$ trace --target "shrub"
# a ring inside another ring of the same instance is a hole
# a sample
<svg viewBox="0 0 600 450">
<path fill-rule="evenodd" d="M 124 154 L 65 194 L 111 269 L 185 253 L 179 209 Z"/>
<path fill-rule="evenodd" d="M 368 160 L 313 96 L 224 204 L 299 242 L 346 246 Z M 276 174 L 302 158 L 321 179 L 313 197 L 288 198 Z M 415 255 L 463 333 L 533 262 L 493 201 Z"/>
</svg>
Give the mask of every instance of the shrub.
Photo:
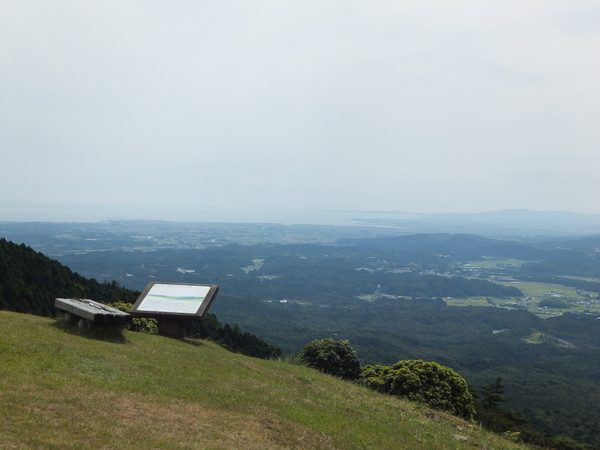
<svg viewBox="0 0 600 450">
<path fill-rule="evenodd" d="M 442 366 L 434 362 L 426 362 L 419 360 L 400 361 L 392 366 L 369 365 L 363 369 L 361 377 L 367 386 L 377 391 L 406 398 L 413 401 L 419 401 L 433 408 L 447 412 L 467 419 L 472 420 L 475 410 L 473 397 L 465 380 L 450 368 Z"/>
<path fill-rule="evenodd" d="M 348 380 L 357 380 L 360 376 L 361 370 L 360 361 L 356 353 L 350 345 L 349 341 L 335 341 L 331 338 L 327 338 L 322 340 L 314 340 L 305 346 L 299 356 L 300 361 L 307 366 L 314 368 L 322 372 Z"/>
<path fill-rule="evenodd" d="M 132 323 L 128 325 L 128 329 L 132 331 L 149 333 L 156 334 L 158 330 L 157 320 L 150 318 L 133 318 Z M 108 305 L 121 311 L 129 313 L 133 307 L 133 303 L 119 302 L 115 302 Z"/>
</svg>

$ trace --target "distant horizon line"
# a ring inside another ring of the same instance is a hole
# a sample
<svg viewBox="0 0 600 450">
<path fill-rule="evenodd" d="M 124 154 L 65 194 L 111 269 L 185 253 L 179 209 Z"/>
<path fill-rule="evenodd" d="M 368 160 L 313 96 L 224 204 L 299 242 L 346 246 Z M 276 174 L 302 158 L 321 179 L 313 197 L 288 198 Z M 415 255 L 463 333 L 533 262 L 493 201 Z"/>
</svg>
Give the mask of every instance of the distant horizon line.
<svg viewBox="0 0 600 450">
<path fill-rule="evenodd" d="M 88 223 L 112 221 L 153 221 L 174 222 L 273 223 L 295 225 L 305 224 L 324 225 L 372 225 L 372 221 L 405 220 L 465 219 L 474 218 L 517 221 L 524 220 L 542 220 L 544 216 L 558 220 L 571 220 L 600 221 L 600 213 L 588 213 L 563 210 L 537 210 L 522 208 L 491 210 L 476 212 L 408 212 L 395 209 L 389 210 L 336 209 L 328 208 L 317 209 L 249 208 L 238 208 L 203 205 L 197 206 L 174 205 L 163 207 L 146 205 L 126 207 L 122 205 L 100 206 L 69 204 L 43 204 L 31 202 L 0 201 L 0 222 L 43 222 L 66 223 Z"/>
<path fill-rule="evenodd" d="M 340 213 L 356 213 L 379 214 L 399 214 L 422 215 L 466 215 L 491 214 L 509 212 L 513 213 L 524 212 L 528 212 L 544 214 L 547 213 L 557 214 L 555 213 L 590 215 L 596 215 L 600 216 L 600 213 L 589 213 L 566 210 L 536 210 L 525 208 L 506 208 L 508 209 L 488 210 L 484 210 L 476 212 L 414 212 L 398 210 L 365 210 L 355 209 L 351 210 L 337 209 L 328 209 L 310 210 L 313 211 L 318 211 Z"/>
</svg>

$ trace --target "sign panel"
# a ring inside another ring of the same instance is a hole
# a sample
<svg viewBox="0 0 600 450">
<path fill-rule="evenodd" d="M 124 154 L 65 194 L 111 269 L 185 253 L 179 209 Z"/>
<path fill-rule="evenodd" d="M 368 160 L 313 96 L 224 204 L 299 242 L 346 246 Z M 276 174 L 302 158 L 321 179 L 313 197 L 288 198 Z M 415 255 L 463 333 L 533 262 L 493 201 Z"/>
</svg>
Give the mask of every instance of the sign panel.
<svg viewBox="0 0 600 450">
<path fill-rule="evenodd" d="M 212 302 L 218 291 L 218 286 L 214 285 L 182 284 L 175 284 L 154 282 L 149 284 L 140 296 L 131 311 L 132 315 L 139 317 L 187 316 L 190 318 L 199 318 L 204 314 Z"/>
</svg>

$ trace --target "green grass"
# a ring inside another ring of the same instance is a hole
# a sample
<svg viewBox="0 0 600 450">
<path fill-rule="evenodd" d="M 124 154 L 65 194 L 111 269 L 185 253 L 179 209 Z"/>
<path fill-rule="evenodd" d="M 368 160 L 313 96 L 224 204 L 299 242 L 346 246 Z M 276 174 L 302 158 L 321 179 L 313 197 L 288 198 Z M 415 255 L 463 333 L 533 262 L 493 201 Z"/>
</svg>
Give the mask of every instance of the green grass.
<svg viewBox="0 0 600 450">
<path fill-rule="evenodd" d="M 594 298 L 600 294 L 596 292 L 587 292 L 583 293 L 577 288 L 560 284 L 537 282 L 501 281 L 492 279 L 489 281 L 507 286 L 512 286 L 521 290 L 525 296 L 521 299 L 504 299 L 491 297 L 445 298 L 446 303 L 451 306 L 497 306 L 513 308 L 525 308 L 531 312 L 543 318 L 550 317 L 567 312 L 585 312 L 600 313 L 600 301 Z M 540 310 L 538 306 L 541 300 L 550 298 L 558 298 L 567 303 L 570 307 L 565 309 L 551 308 Z M 469 265 L 490 268 L 495 268 L 498 264 L 511 265 L 517 265 L 524 261 L 514 260 L 489 260 L 469 263 Z"/>
<path fill-rule="evenodd" d="M 477 298 L 443 298 L 449 306 L 490 306 L 490 303 L 484 298 L 479 297 Z"/>
<path fill-rule="evenodd" d="M 179 341 L 154 335 L 126 332 L 105 336 L 83 336 L 63 329 L 59 323 L 45 318 L 0 311 L 0 448 L 73 448 L 264 449 L 302 448 L 311 449 L 456 449 L 470 446 L 487 449 L 523 448 L 455 417 L 433 411 L 423 406 L 389 397 L 288 362 L 260 360 L 233 354 L 211 343 L 203 341 Z"/>
<path fill-rule="evenodd" d="M 501 267 L 512 267 L 510 266 L 516 267 L 528 262 L 524 260 L 511 259 L 501 260 L 488 259 L 481 261 L 472 261 L 468 264 L 473 267 L 477 267 L 489 269 L 495 269 Z"/>
<path fill-rule="evenodd" d="M 600 313 L 600 301 L 595 298 L 600 294 L 596 292 L 583 292 L 574 287 L 558 284 L 538 282 L 502 281 L 490 276 L 489 281 L 507 286 L 512 286 L 521 290 L 524 295 L 523 299 L 505 299 L 489 297 L 473 298 L 444 298 L 448 305 L 453 306 L 496 306 L 512 308 L 525 308 L 529 311 L 543 318 L 555 316 L 565 312 L 592 313 Z M 491 259 L 486 259 L 482 261 L 471 261 L 463 265 L 475 268 L 480 268 L 489 270 L 511 268 L 515 268 L 527 262 L 526 260 L 510 259 L 499 260 Z M 567 303 L 570 307 L 565 309 L 553 308 L 538 309 L 540 300 L 558 298 Z M 581 279 L 587 281 L 598 281 L 594 279 L 580 277 L 563 277 L 568 278 Z"/>
<path fill-rule="evenodd" d="M 501 284 L 508 286 L 513 286 L 519 288 L 526 296 L 539 297 L 549 295 L 549 293 L 556 293 L 567 297 L 580 298 L 580 297 L 577 293 L 577 288 L 566 286 L 558 284 L 537 282 L 498 282 Z"/>
<path fill-rule="evenodd" d="M 518 287 L 524 294 L 527 299 L 528 309 L 532 312 L 542 317 L 546 317 L 567 312 L 583 312 L 587 311 L 600 313 L 600 302 L 589 297 L 580 294 L 578 289 L 573 287 L 556 284 L 537 282 L 501 282 L 501 284 Z M 570 308 L 565 309 L 551 308 L 541 311 L 537 308 L 541 300 L 548 298 L 557 298 L 569 304 Z M 596 296 L 597 293 L 590 293 Z"/>
</svg>

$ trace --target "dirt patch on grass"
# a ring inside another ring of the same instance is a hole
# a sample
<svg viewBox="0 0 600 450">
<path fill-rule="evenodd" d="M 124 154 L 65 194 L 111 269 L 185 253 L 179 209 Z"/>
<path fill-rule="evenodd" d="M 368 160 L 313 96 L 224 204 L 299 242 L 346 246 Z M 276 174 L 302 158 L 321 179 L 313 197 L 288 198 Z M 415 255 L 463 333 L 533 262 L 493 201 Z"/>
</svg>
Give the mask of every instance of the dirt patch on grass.
<svg viewBox="0 0 600 450">
<path fill-rule="evenodd" d="M 329 437 L 282 418 L 269 410 L 258 410 L 256 416 L 208 409 L 197 403 L 175 402 L 165 402 L 161 399 L 149 398 L 134 394 L 120 394 L 110 391 L 87 390 L 83 387 L 67 387 L 55 390 L 27 384 L 17 391 L 1 392 L 2 403 L 13 405 L 11 413 L 1 414 L 0 436 L 4 448 L 157 448 L 183 449 L 206 448 L 281 449 L 285 448 L 326 449 L 334 448 Z"/>
</svg>

